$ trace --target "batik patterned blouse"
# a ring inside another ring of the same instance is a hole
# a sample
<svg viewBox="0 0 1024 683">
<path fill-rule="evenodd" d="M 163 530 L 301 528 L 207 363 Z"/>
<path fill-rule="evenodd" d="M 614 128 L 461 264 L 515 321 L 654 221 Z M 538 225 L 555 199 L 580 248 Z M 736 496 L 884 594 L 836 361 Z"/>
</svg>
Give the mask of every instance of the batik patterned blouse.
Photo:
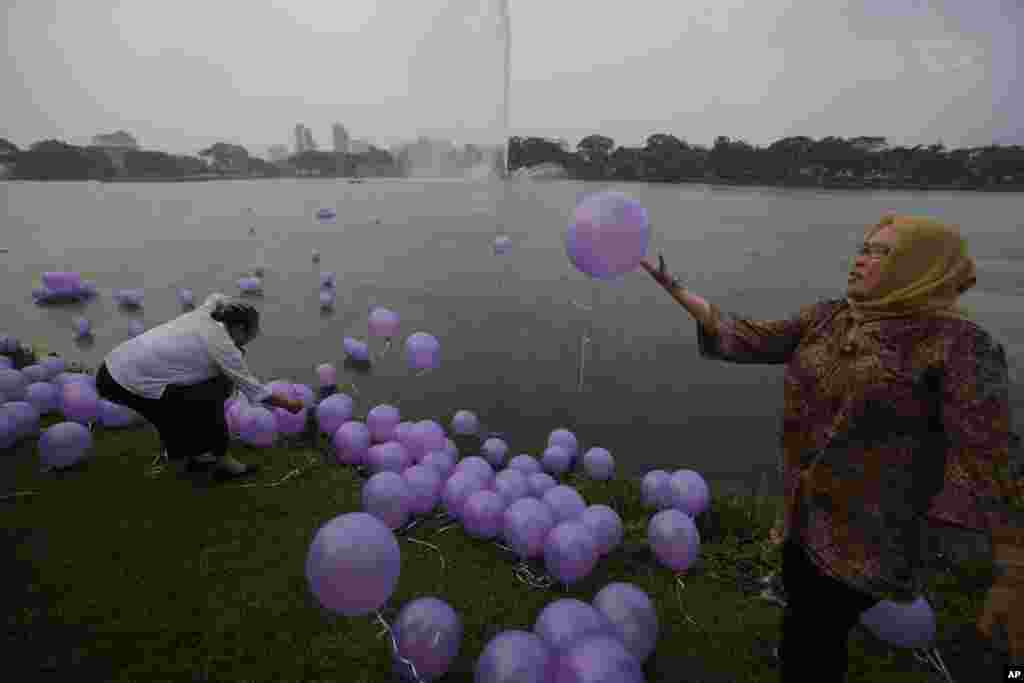
<svg viewBox="0 0 1024 683">
<path fill-rule="evenodd" d="M 712 304 L 711 329 L 698 325 L 699 346 L 702 357 L 738 363 L 786 364 L 781 445 L 785 503 L 784 534 L 798 542 L 821 571 L 879 599 L 909 601 L 920 595 L 924 584 L 925 529 L 928 524 L 951 525 L 983 532 L 1010 523 L 1009 484 L 1003 473 L 1009 457 L 1008 369 L 1004 349 L 985 331 L 970 321 L 938 317 L 889 319 L 864 324 L 855 340 L 850 305 L 842 298 L 807 306 L 789 320 L 760 321 L 724 312 Z"/>
</svg>

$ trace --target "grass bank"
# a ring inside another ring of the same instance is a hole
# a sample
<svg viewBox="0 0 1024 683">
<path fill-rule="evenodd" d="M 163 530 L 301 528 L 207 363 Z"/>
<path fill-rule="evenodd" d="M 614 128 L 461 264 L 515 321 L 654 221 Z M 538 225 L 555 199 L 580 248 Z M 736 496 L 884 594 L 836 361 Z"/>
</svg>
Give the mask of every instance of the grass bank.
<svg viewBox="0 0 1024 683">
<path fill-rule="evenodd" d="M 372 618 L 336 618 L 322 612 L 309 592 L 303 571 L 307 550 L 317 528 L 334 516 L 359 509 L 361 480 L 355 470 L 325 461 L 318 446 L 258 449 L 235 443 L 231 450 L 241 461 L 262 463 L 264 470 L 250 485 L 212 485 L 207 475 L 186 473 L 173 466 L 157 472 L 148 471 L 159 444 L 155 431 L 148 427 L 121 431 L 97 430 L 92 458 L 73 472 L 40 474 L 35 439 L 1 454 L 4 538 L 10 549 L 3 600 L 9 608 L 6 669 L 16 681 L 338 681 L 374 683 L 391 680 L 390 648 Z M 419 596 L 437 596 L 453 606 L 465 622 L 460 656 L 443 682 L 471 683 L 474 664 L 487 641 L 502 629 L 529 629 L 547 602 L 569 595 L 589 602 L 600 588 L 612 581 L 632 582 L 648 592 L 657 606 L 660 628 L 658 647 L 645 666 L 648 681 L 777 681 L 779 675 L 766 656 L 778 638 L 781 608 L 758 597 L 757 578 L 780 568 L 780 552 L 765 540 L 780 503 L 776 498 L 714 497 L 711 509 L 698 520 L 703 542 L 699 562 L 681 581 L 654 561 L 645 539 L 650 512 L 641 507 L 638 480 L 595 482 L 568 475 L 589 503 L 610 504 L 625 519 L 625 542 L 585 580 L 567 590 L 532 588 L 516 578 L 512 558 L 492 543 L 471 539 L 459 528 L 426 521 L 408 534 L 439 549 L 401 539 L 402 574 L 385 614 L 390 621 L 402 605 Z M 957 681 L 994 680 L 978 674 L 984 664 L 974 654 L 956 652 L 964 628 L 973 624 L 985 594 L 980 590 L 992 567 L 945 567 L 932 582 L 940 629 L 939 649 Z M 913 683 L 940 680 L 907 651 L 892 651 L 858 629 L 852 637 L 849 681 Z M 59 420 L 47 416 L 44 427 Z"/>
</svg>

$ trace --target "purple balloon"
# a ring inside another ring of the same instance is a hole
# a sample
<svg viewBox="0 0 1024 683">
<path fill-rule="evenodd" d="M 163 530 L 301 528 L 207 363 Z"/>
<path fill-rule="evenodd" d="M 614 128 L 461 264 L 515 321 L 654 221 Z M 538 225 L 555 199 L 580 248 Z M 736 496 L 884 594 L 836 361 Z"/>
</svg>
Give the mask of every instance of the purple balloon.
<svg viewBox="0 0 1024 683">
<path fill-rule="evenodd" d="M 460 410 L 454 416 L 451 423 L 453 429 L 456 434 L 465 435 L 475 434 L 479 427 L 479 422 L 477 416 L 472 412 L 465 410 Z"/>
<path fill-rule="evenodd" d="M 936 618 L 931 606 L 924 597 L 919 597 L 912 603 L 883 600 L 861 614 L 860 621 L 870 632 L 883 641 L 896 647 L 912 649 L 926 649 L 931 647 L 936 635 Z"/>
<path fill-rule="evenodd" d="M 142 289 L 126 289 L 115 291 L 113 297 L 119 305 L 127 307 L 141 307 L 143 303 L 144 293 Z"/>
<path fill-rule="evenodd" d="M 601 635 L 579 640 L 567 651 L 555 658 L 548 683 L 644 683 L 644 677 L 640 662 L 633 656 L 617 638 L 607 635 Z"/>
<path fill-rule="evenodd" d="M 552 650 L 538 635 L 524 631 L 508 630 L 500 633 L 487 644 L 476 664 L 474 683 L 547 683 L 547 673 L 552 661 Z"/>
<path fill-rule="evenodd" d="M 320 275 L 321 288 L 328 288 L 333 289 L 336 285 L 336 274 L 333 272 L 322 272 Z"/>
<path fill-rule="evenodd" d="M 604 505 L 591 505 L 584 510 L 580 519 L 593 534 L 597 545 L 599 556 L 605 556 L 612 552 L 621 542 L 624 534 L 623 523 L 619 515 L 611 507 Z"/>
<path fill-rule="evenodd" d="M 273 413 L 269 410 L 260 406 L 247 406 L 241 415 L 239 421 L 240 437 L 247 444 L 258 447 L 269 447 L 273 445 L 277 435 L 277 424 Z"/>
<path fill-rule="evenodd" d="M 399 318 L 397 314 L 385 308 L 377 307 L 370 312 L 368 329 L 370 336 L 375 337 L 392 338 L 396 336 L 399 326 Z"/>
<path fill-rule="evenodd" d="M 81 337 L 88 336 L 91 332 L 91 323 L 87 318 L 79 317 L 75 319 L 76 336 Z"/>
<path fill-rule="evenodd" d="M 489 438 L 484 443 L 482 447 L 483 456 L 492 467 L 497 468 L 501 467 L 504 463 L 508 448 L 507 444 L 501 439 L 497 438 Z"/>
<path fill-rule="evenodd" d="M 670 477 L 669 473 L 663 470 L 652 470 L 643 477 L 641 484 L 642 501 L 644 506 L 650 509 L 662 510 L 671 507 L 671 492 L 669 487 Z"/>
<path fill-rule="evenodd" d="M 46 467 L 59 469 L 73 465 L 87 457 L 93 444 L 92 435 L 86 427 L 75 422 L 62 422 L 51 426 L 43 432 L 39 440 L 38 445 L 42 464 Z"/>
<path fill-rule="evenodd" d="M 521 470 L 524 474 L 528 476 L 535 473 L 540 473 L 542 470 L 540 463 L 534 458 L 527 454 L 521 454 L 512 458 L 508 464 L 508 469 L 514 469 Z"/>
<path fill-rule="evenodd" d="M 667 509 L 656 514 L 652 517 L 648 526 L 648 538 L 654 553 L 660 563 L 676 572 L 686 571 L 696 559 L 699 552 L 700 544 L 699 533 L 691 517 L 676 509 Z"/>
<path fill-rule="evenodd" d="M 194 296 L 192 290 L 188 289 L 180 289 L 178 293 L 180 304 L 186 308 L 194 307 Z"/>
<path fill-rule="evenodd" d="M 4 369 L 0 371 L 0 394 L 6 397 L 10 401 L 17 401 L 24 400 L 29 383 L 27 378 L 19 371 L 14 369 Z"/>
<path fill-rule="evenodd" d="M 73 382 L 83 382 L 89 384 L 94 390 L 96 386 L 94 377 L 84 373 L 77 373 L 61 372 L 54 378 L 53 383 L 62 389 L 67 384 Z"/>
<path fill-rule="evenodd" d="M 395 430 L 400 421 L 400 414 L 398 409 L 393 406 L 383 404 L 375 407 L 369 411 L 367 418 L 367 425 L 370 430 L 372 440 L 377 443 L 381 443 L 395 439 Z"/>
<path fill-rule="evenodd" d="M 25 400 L 33 405 L 40 414 L 58 413 L 60 400 L 58 388 L 54 385 L 48 382 L 36 382 L 28 386 L 25 393 Z"/>
<path fill-rule="evenodd" d="M 442 482 L 448 479 L 455 467 L 455 462 L 454 458 L 444 451 L 434 451 L 426 454 L 420 464 L 425 466 L 429 466 L 434 468 L 442 480 Z"/>
<path fill-rule="evenodd" d="M 570 430 L 563 428 L 559 428 L 550 433 L 547 446 L 561 446 L 566 450 L 570 457 L 570 459 L 575 458 L 578 453 L 578 442 L 575 436 Z"/>
<path fill-rule="evenodd" d="M 474 473 L 466 471 L 457 471 L 446 480 L 442 490 L 442 501 L 449 514 L 461 520 L 463 505 L 470 495 L 485 488 L 486 484 Z"/>
<path fill-rule="evenodd" d="M 506 506 L 502 496 L 492 491 L 484 489 L 472 493 L 466 500 L 464 504 L 461 519 L 467 533 L 475 538 L 486 539 L 493 538 L 502 531 L 503 514 Z"/>
<path fill-rule="evenodd" d="M 506 469 L 496 474 L 494 482 L 494 489 L 503 499 L 507 506 L 518 500 L 529 495 L 530 489 L 526 475 L 521 471 L 514 469 Z"/>
<path fill-rule="evenodd" d="M 142 422 L 144 418 L 138 413 L 128 407 L 105 400 L 100 401 L 99 421 L 102 426 L 106 428 L 125 428 Z"/>
<path fill-rule="evenodd" d="M 0 370 L 4 370 L 13 369 L 13 364 L 10 358 L 6 357 L 7 356 L 0 355 Z"/>
<path fill-rule="evenodd" d="M 443 427 L 435 421 L 427 420 L 423 420 L 415 424 L 412 432 L 413 438 L 417 443 L 419 447 L 420 458 L 427 453 L 432 451 L 445 449 L 446 443 L 446 436 Z"/>
<path fill-rule="evenodd" d="M 364 485 L 362 493 L 362 502 L 364 511 L 380 520 L 389 527 L 393 529 L 403 526 L 408 520 L 410 515 L 411 493 L 408 486 L 402 476 L 390 471 L 383 471 L 371 476 Z"/>
<path fill-rule="evenodd" d="M 646 253 L 650 235 L 650 228 L 646 210 L 636 201 L 619 192 L 603 192 L 587 196 L 576 207 L 573 218 L 565 233 L 565 247 L 569 259 L 578 270 L 594 278 L 605 280 L 615 279 L 635 270 Z"/>
<path fill-rule="evenodd" d="M 15 401 L 3 403 L 3 408 L 15 418 L 17 440 L 38 435 L 40 427 L 40 413 L 32 404 L 24 401 Z"/>
<path fill-rule="evenodd" d="M 226 415 L 226 420 L 230 434 L 240 435 L 241 429 L 241 417 L 243 413 L 249 406 L 248 401 L 238 400 L 229 400 Z"/>
<path fill-rule="evenodd" d="M 0 450 L 4 450 L 10 448 L 16 444 L 18 440 L 18 423 L 14 414 L 10 411 L 5 409 L 0 404 Z"/>
<path fill-rule="evenodd" d="M 579 519 L 586 507 L 586 503 L 580 494 L 573 488 L 563 485 L 558 485 L 548 490 L 543 494 L 542 499 L 551 509 L 558 523 Z"/>
<path fill-rule="evenodd" d="M 66 363 L 64 359 L 56 356 L 51 356 L 44 359 L 41 363 L 47 372 L 47 382 L 66 370 Z"/>
<path fill-rule="evenodd" d="M 330 435 L 334 434 L 344 422 L 351 420 L 353 413 L 353 401 L 347 394 L 339 393 L 330 396 L 319 403 L 316 409 L 316 416 L 319 428 L 322 433 Z"/>
<path fill-rule="evenodd" d="M 585 602 L 571 598 L 564 598 L 549 603 L 540 613 L 535 623 L 533 630 L 553 651 L 556 656 L 562 654 L 580 640 L 593 636 L 613 634 L 613 625 L 601 612 Z"/>
<path fill-rule="evenodd" d="M 317 366 L 316 371 L 319 386 L 323 387 L 328 386 L 332 387 L 337 385 L 337 370 L 333 365 L 325 363 Z"/>
<path fill-rule="evenodd" d="M 458 654 L 461 644 L 463 629 L 461 620 L 456 612 L 446 603 L 433 597 L 423 597 L 415 600 L 404 606 L 397 616 L 393 630 L 398 648 L 398 655 L 411 662 L 420 678 L 424 683 L 436 680 L 445 674 Z M 408 665 L 401 662 L 396 657 L 394 661 L 398 672 L 404 676 L 412 676 L 412 671 Z"/>
<path fill-rule="evenodd" d="M 142 334 L 146 330 L 142 322 L 138 320 L 133 319 L 129 321 L 128 327 L 129 329 L 129 334 L 134 337 Z"/>
<path fill-rule="evenodd" d="M 417 370 L 436 369 L 439 365 L 440 360 L 439 356 L 440 344 L 434 336 L 423 332 L 417 332 L 408 337 L 405 345 L 408 363 L 411 369 Z"/>
<path fill-rule="evenodd" d="M 370 359 L 369 348 L 366 343 L 356 339 L 346 337 L 343 344 L 346 355 L 355 361 L 367 362 Z"/>
<path fill-rule="evenodd" d="M 66 418 L 70 421 L 86 424 L 96 420 L 99 414 L 99 398 L 94 388 L 85 382 L 70 382 L 63 387 L 61 394 L 61 406 Z"/>
<path fill-rule="evenodd" d="M 367 453 L 366 462 L 372 472 L 376 473 L 388 471 L 400 474 L 412 464 L 412 460 L 406 448 L 400 442 L 392 441 L 370 447 Z"/>
<path fill-rule="evenodd" d="M 297 413 L 293 413 L 280 407 L 274 407 L 272 410 L 277 428 L 279 433 L 287 435 L 296 435 L 301 433 L 305 430 L 307 422 L 307 410 L 304 408 Z M 292 391 L 287 391 L 289 397 L 298 400 Z"/>
<path fill-rule="evenodd" d="M 413 515 L 424 515 L 432 511 L 439 501 L 443 482 L 437 469 L 426 464 L 420 464 L 408 468 L 402 475 L 411 493 L 410 510 Z"/>
<path fill-rule="evenodd" d="M 67 271 L 49 271 L 43 273 L 41 278 L 44 286 L 49 289 L 59 292 L 67 292 L 76 291 L 82 287 L 81 274 L 77 272 Z"/>
<path fill-rule="evenodd" d="M 592 603 L 614 626 L 615 632 L 626 648 L 642 664 L 653 651 L 657 641 L 659 628 L 656 610 L 649 596 L 637 586 L 627 583 L 610 583 L 597 593 Z"/>
<path fill-rule="evenodd" d="M 21 369 L 21 372 L 25 378 L 28 384 L 47 381 L 49 378 L 47 370 L 41 364 L 32 364 Z"/>
<path fill-rule="evenodd" d="M 366 425 L 358 421 L 348 421 L 341 425 L 335 433 L 332 440 L 339 463 L 344 464 L 358 465 L 363 463 L 367 455 L 371 440 L 369 430 Z"/>
<path fill-rule="evenodd" d="M 545 540 L 555 525 L 554 515 L 546 504 L 535 498 L 522 498 L 508 506 L 503 515 L 503 537 L 508 544 L 522 560 L 543 556 Z"/>
<path fill-rule="evenodd" d="M 592 533 L 581 521 L 565 521 L 558 524 L 552 529 L 545 542 L 544 553 L 545 566 L 549 574 L 565 585 L 570 585 L 589 575 L 596 564 L 599 556 L 596 541 Z"/>
<path fill-rule="evenodd" d="M 546 472 L 554 474 L 563 474 L 570 469 L 572 457 L 565 447 L 558 445 L 548 446 L 542 456 L 542 464 Z"/>
<path fill-rule="evenodd" d="M 311 591 L 324 608 L 349 617 L 368 614 L 377 610 L 388 600 L 394 590 L 400 572 L 400 552 L 396 538 L 388 527 L 371 515 L 357 512 L 337 516 L 320 528 L 311 543 L 306 563 L 306 575 Z"/>
<path fill-rule="evenodd" d="M 679 470 L 671 475 L 669 482 L 669 488 L 672 506 L 693 517 L 705 511 L 709 505 L 710 499 L 708 488 L 704 480 L 697 472 L 690 470 Z"/>
<path fill-rule="evenodd" d="M 531 495 L 538 498 L 542 498 L 545 493 L 552 488 L 558 485 L 556 480 L 547 474 L 542 472 L 528 475 L 528 482 L 530 486 Z"/>
<path fill-rule="evenodd" d="M 495 475 L 494 470 L 490 464 L 483 458 L 479 456 L 470 456 L 457 463 L 456 467 L 456 471 L 466 471 L 473 474 L 482 480 L 485 486 L 490 487 Z"/>
<path fill-rule="evenodd" d="M 595 447 L 587 451 L 583 458 L 583 464 L 584 470 L 588 476 L 592 479 L 600 481 L 606 481 L 614 478 L 614 460 L 609 451 L 603 448 Z"/>
</svg>

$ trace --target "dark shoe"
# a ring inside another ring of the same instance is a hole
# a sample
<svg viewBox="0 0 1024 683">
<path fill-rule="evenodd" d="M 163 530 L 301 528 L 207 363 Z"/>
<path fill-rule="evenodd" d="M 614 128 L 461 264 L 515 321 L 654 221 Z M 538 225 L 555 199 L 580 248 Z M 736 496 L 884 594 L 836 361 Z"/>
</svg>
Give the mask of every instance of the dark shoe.
<svg viewBox="0 0 1024 683">
<path fill-rule="evenodd" d="M 213 471 L 213 475 L 214 481 L 220 483 L 237 479 L 252 475 L 260 470 L 259 464 L 247 464 L 244 470 L 236 473 L 229 470 L 218 468 Z"/>
</svg>

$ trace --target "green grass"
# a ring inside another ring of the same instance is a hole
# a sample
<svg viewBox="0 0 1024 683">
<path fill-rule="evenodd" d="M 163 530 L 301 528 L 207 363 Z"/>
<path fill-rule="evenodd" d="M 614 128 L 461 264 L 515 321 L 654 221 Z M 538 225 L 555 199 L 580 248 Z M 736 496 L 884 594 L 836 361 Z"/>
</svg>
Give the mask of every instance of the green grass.
<svg viewBox="0 0 1024 683">
<path fill-rule="evenodd" d="M 50 670 L 44 680 L 185 681 L 387 681 L 391 670 L 389 646 L 372 618 L 334 618 L 319 608 L 308 589 L 303 566 L 315 530 L 335 516 L 360 509 L 360 478 L 349 468 L 325 463 L 313 447 L 259 450 L 235 443 L 231 450 L 241 461 L 262 463 L 259 486 L 211 485 L 207 476 L 185 474 L 173 466 L 150 478 L 145 473 L 159 446 L 155 431 L 149 428 L 96 432 L 92 458 L 77 471 L 42 474 L 34 439 L 1 456 L 9 484 L 5 493 L 30 490 L 34 494 L 6 498 L 3 509 L 5 535 L 15 550 L 13 582 L 7 578 L 10 656 L 5 664 L 27 670 L 8 680 L 34 680 L 41 667 Z M 568 589 L 534 590 L 516 579 L 509 556 L 491 543 L 470 539 L 458 526 L 437 534 L 437 523 L 414 528 L 410 536 L 437 545 L 444 558 L 428 547 L 401 540 L 402 566 L 398 586 L 384 614 L 391 620 L 400 606 L 419 596 L 436 596 L 450 603 L 465 622 L 460 656 L 443 682 L 471 682 L 474 663 L 488 640 L 503 629 L 530 629 L 543 606 L 566 595 L 589 602 L 600 588 L 612 581 L 629 581 L 647 591 L 657 605 L 661 639 L 645 667 L 649 681 L 776 681 L 779 674 L 754 652 L 756 639 L 772 645 L 778 638 L 781 610 L 738 587 L 739 580 L 779 569 L 780 552 L 764 540 L 778 510 L 778 499 L 718 498 L 699 521 L 703 540 L 700 560 L 679 586 L 672 572 L 654 563 L 645 540 L 650 513 L 641 507 L 638 480 L 595 482 L 569 476 L 589 503 L 609 503 L 625 520 L 625 542 L 584 581 Z M 938 681 L 906 651 L 891 651 L 857 630 L 852 637 L 849 681 Z M 935 578 L 941 644 L 975 619 L 984 595 L 971 585 L 977 574 L 953 570 Z M 302 470 L 278 486 L 267 486 L 298 468 Z"/>
</svg>

